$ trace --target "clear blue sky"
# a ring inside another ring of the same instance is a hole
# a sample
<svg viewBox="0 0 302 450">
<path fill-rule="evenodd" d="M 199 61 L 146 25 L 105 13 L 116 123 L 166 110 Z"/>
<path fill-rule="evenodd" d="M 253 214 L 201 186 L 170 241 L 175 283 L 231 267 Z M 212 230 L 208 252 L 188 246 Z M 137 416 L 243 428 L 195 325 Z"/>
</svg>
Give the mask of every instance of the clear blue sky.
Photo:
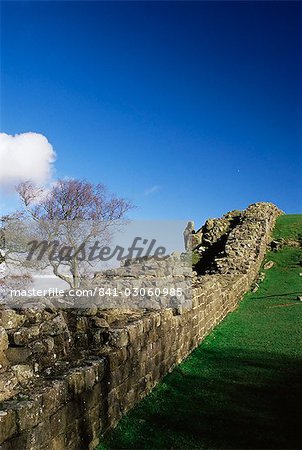
<svg viewBox="0 0 302 450">
<path fill-rule="evenodd" d="M 272 201 L 289 213 L 301 212 L 301 106 L 302 4 L 298 2 L 24 2 L 2 2 L 1 98 L 2 106 L 1 131 L 11 134 L 32 131 L 44 134 L 53 145 L 58 157 L 55 165 L 57 177 L 77 177 L 105 183 L 115 192 L 132 200 L 138 207 L 131 216 L 146 219 L 193 219 L 198 226 L 205 218 L 218 216 L 232 209 L 240 209 L 255 201 Z"/>
</svg>

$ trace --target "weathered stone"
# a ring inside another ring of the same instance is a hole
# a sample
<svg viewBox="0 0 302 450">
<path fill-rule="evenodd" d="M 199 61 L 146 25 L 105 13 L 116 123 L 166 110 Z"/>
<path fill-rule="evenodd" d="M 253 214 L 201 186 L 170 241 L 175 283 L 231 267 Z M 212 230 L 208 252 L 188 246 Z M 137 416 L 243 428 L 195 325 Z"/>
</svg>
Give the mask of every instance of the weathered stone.
<svg viewBox="0 0 302 450">
<path fill-rule="evenodd" d="M 76 327 L 77 331 L 82 332 L 86 332 L 86 331 L 88 328 L 88 321 L 87 317 L 77 317 L 76 320 Z"/>
<path fill-rule="evenodd" d="M 17 431 L 17 427 L 15 411 L 10 409 L 7 410 L 3 409 L 5 410 L 0 410 L 0 444 L 1 444 L 6 440 L 12 437 Z"/>
<path fill-rule="evenodd" d="M 30 327 L 23 327 L 16 331 L 13 336 L 14 342 L 16 345 L 23 346 L 29 343 L 38 337 L 40 333 L 40 329 L 39 326 L 34 326 Z"/>
<path fill-rule="evenodd" d="M 15 310 L 12 310 L 6 309 L 4 310 L 0 310 L 0 325 L 6 330 L 14 329 L 19 327 L 22 326 L 25 321 L 25 316 L 21 314 L 17 314 Z"/>
<path fill-rule="evenodd" d="M 10 398 L 14 395 L 19 391 L 19 388 L 17 378 L 12 372 L 8 371 L 7 372 L 0 374 L 0 402 L 2 402 Z"/>
<path fill-rule="evenodd" d="M 6 355 L 9 361 L 13 364 L 19 364 L 27 362 L 27 361 L 30 357 L 32 355 L 32 351 L 27 347 L 9 347 L 7 351 L 6 350 Z"/>
<path fill-rule="evenodd" d="M 0 352 L 0 373 L 4 372 L 4 371 L 9 365 L 9 361 L 5 353 L 4 352 Z"/>
<path fill-rule="evenodd" d="M 32 342 L 28 345 L 28 346 L 34 355 L 35 353 L 36 359 L 38 356 L 36 355 L 43 355 L 50 354 L 54 349 L 55 344 L 54 343 L 54 339 L 51 337 L 47 337 L 49 338 L 44 338 L 43 341 L 39 340 Z"/>
<path fill-rule="evenodd" d="M 39 422 L 42 411 L 38 402 L 30 401 L 22 401 L 18 403 L 16 408 L 17 420 L 19 429 L 22 431 L 29 429 L 36 426 Z"/>
<path fill-rule="evenodd" d="M 92 304 L 89 308 L 83 309 L 82 314 L 85 316 L 95 316 L 97 314 L 98 310 L 97 306 L 94 304 Z"/>
<path fill-rule="evenodd" d="M 64 380 L 54 382 L 43 391 L 42 396 L 42 409 L 44 414 L 48 417 L 51 415 L 66 403 L 68 396 L 68 387 Z"/>
<path fill-rule="evenodd" d="M 52 315 L 51 313 L 46 311 L 45 309 L 41 309 L 41 306 L 34 306 L 30 308 L 27 308 L 24 312 L 24 314 L 26 318 L 26 323 L 32 324 L 32 325 L 41 323 L 51 319 Z"/>
<path fill-rule="evenodd" d="M 26 431 L 21 433 L 9 440 L 4 442 L 1 446 L 1 450 L 15 450 L 24 449 L 33 450 L 33 448 L 30 441 L 30 436 L 29 432 Z"/>
<path fill-rule="evenodd" d="M 85 389 L 85 374 L 83 370 L 81 369 L 74 369 L 69 373 L 67 377 L 68 383 L 69 388 L 71 389 L 73 393 L 77 395 L 84 391 Z"/>
<path fill-rule="evenodd" d="M 26 386 L 31 379 L 33 378 L 34 374 L 33 375 L 33 370 L 30 366 L 22 364 L 18 364 L 20 365 L 15 365 L 11 367 L 12 372 L 13 372 L 17 379 L 18 383 L 22 386 Z"/>
<path fill-rule="evenodd" d="M 93 321 L 93 325 L 98 328 L 108 328 L 110 327 L 109 323 L 103 318 L 95 317 L 91 320 Z"/>
<path fill-rule="evenodd" d="M 41 333 L 43 334 L 47 334 L 51 336 L 55 336 L 62 333 L 66 330 L 67 330 L 67 325 L 63 316 L 60 312 L 54 319 L 44 322 L 41 326 Z"/>
<path fill-rule="evenodd" d="M 1 325 L 0 330 L 0 352 L 7 350 L 9 342 L 8 341 L 8 336 L 6 330 Z"/>
<path fill-rule="evenodd" d="M 114 329 L 116 330 L 109 331 L 109 344 L 115 347 L 121 348 L 127 346 L 127 345 L 129 341 L 129 336 L 127 330 L 123 329 Z"/>
</svg>

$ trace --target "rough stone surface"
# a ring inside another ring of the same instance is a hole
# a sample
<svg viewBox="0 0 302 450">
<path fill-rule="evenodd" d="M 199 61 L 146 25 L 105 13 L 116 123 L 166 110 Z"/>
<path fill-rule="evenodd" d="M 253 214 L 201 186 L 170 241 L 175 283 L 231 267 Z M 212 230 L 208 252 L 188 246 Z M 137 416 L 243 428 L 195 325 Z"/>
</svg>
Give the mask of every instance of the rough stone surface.
<svg viewBox="0 0 302 450">
<path fill-rule="evenodd" d="M 2 327 L 0 327 L 0 352 L 2 352 L 8 349 L 9 342 L 8 341 L 8 336 L 6 330 Z"/>
<path fill-rule="evenodd" d="M 16 311 L 12 310 L 6 309 L 1 311 L 0 312 L 0 324 L 4 329 L 8 330 L 17 328 L 22 325 L 25 321 L 25 318 L 23 314 L 18 314 Z"/>
<path fill-rule="evenodd" d="M 263 268 L 266 270 L 268 270 L 273 267 L 275 263 L 272 261 L 268 261 L 264 266 Z"/>
</svg>

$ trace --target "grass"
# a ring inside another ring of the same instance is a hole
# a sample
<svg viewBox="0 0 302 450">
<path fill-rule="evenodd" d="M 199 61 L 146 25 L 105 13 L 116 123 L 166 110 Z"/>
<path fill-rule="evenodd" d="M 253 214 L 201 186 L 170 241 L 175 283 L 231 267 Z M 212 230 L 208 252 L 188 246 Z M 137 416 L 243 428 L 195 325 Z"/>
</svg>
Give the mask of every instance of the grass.
<svg viewBox="0 0 302 450">
<path fill-rule="evenodd" d="M 301 215 L 296 214 L 294 215 L 283 215 L 278 218 L 274 231 L 273 236 L 276 239 L 294 239 L 298 240 L 302 238 L 301 219 Z"/>
<path fill-rule="evenodd" d="M 273 260 L 276 264 L 266 272 L 266 276 L 257 292 L 247 294 L 235 312 L 231 313 L 182 364 L 164 378 L 151 394 L 122 419 L 116 429 L 106 436 L 98 450 L 115 449 L 218 449 L 302 448 L 302 302 L 297 300 L 297 294 L 302 295 L 302 265 L 302 248 L 285 247 L 277 252 L 267 254 L 266 261 Z M 294 238 L 302 233 L 302 215 L 289 215 L 278 218 L 273 238 Z"/>
</svg>

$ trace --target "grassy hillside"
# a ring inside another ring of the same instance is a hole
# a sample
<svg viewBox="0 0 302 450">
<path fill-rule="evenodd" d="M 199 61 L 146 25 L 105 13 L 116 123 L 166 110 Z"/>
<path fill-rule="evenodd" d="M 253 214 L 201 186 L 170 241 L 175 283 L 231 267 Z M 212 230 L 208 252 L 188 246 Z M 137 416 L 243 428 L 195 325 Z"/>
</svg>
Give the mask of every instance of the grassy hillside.
<svg viewBox="0 0 302 450">
<path fill-rule="evenodd" d="M 302 215 L 298 214 L 293 215 L 283 215 L 278 218 L 273 234 L 273 239 L 302 239 L 302 228 L 301 223 L 302 219 Z"/>
<path fill-rule="evenodd" d="M 297 294 L 302 295 L 302 248 L 285 247 L 277 252 L 269 252 L 265 258 L 275 262 L 274 266 L 266 271 L 266 276 L 257 292 L 247 294 L 236 311 L 229 315 L 193 353 L 155 388 L 152 393 L 122 420 L 116 429 L 107 436 L 100 449 L 187 449 L 298 448 L 302 448 L 301 428 L 302 424 L 302 301 L 297 300 Z M 302 235 L 302 215 L 289 215 L 278 218 L 274 233 L 274 239 L 299 239 Z"/>
</svg>

